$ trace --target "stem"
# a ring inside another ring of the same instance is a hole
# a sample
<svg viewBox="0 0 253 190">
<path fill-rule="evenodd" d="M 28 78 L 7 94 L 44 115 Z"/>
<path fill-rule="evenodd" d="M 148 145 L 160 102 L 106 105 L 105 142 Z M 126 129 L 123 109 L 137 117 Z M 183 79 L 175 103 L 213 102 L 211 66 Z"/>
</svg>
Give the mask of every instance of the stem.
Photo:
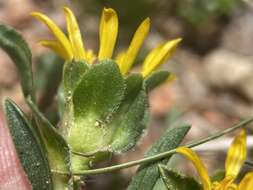
<svg viewBox="0 0 253 190">
<path fill-rule="evenodd" d="M 168 151 L 152 156 L 137 160 L 121 164 L 103 168 L 87 170 L 82 171 L 73 173 L 73 175 L 93 175 L 98 174 L 107 173 L 126 168 L 131 167 L 137 165 L 151 163 L 165 158 L 172 155 L 172 154 L 176 153 L 176 149 L 173 149 Z M 224 135 L 232 132 L 240 128 L 245 127 L 245 126 L 253 121 L 253 118 L 249 118 L 235 125 L 230 128 L 218 132 L 206 138 L 200 139 L 202 140 L 193 141 L 193 142 L 186 145 L 184 146 L 186 147 L 191 148 L 207 142 L 218 138 Z M 68 174 L 63 172 L 57 171 L 52 171 L 62 174 Z"/>
</svg>

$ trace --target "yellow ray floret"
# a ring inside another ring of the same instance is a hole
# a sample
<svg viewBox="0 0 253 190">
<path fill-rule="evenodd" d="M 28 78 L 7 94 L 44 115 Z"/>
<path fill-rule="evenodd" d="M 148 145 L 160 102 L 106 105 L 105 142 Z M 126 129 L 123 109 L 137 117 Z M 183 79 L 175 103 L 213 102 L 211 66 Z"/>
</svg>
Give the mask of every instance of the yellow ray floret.
<svg viewBox="0 0 253 190">
<path fill-rule="evenodd" d="M 86 50 L 83 42 L 81 33 L 75 16 L 71 10 L 67 7 L 64 7 L 64 11 L 66 19 L 67 28 L 68 36 L 66 36 L 54 22 L 44 14 L 36 12 L 31 14 L 48 26 L 55 38 L 55 40 L 45 40 L 41 41 L 41 44 L 51 49 L 64 59 L 69 61 L 73 60 L 85 60 L 89 63 L 93 63 L 97 58 L 91 50 Z M 108 8 L 104 8 L 101 18 L 99 32 L 100 41 L 100 45 L 98 55 L 98 60 L 106 59 L 110 59 L 112 57 L 117 38 L 118 32 L 118 18 L 117 14 L 114 9 Z M 143 43 L 149 32 L 150 28 L 150 19 L 146 18 L 140 25 L 136 31 L 127 50 L 117 56 L 115 60 L 119 67 L 122 74 L 124 75 L 128 74 L 132 66 Z M 161 44 L 149 53 L 144 62 L 142 73 L 143 76 L 146 77 L 153 72 L 156 68 L 162 64 L 171 57 L 181 39 L 177 39 Z"/>
<path fill-rule="evenodd" d="M 66 19 L 67 27 L 69 38 L 70 43 L 71 43 L 74 56 L 75 59 L 78 60 L 85 60 L 85 49 L 84 47 L 82 38 L 80 30 L 77 22 L 75 17 L 73 13 L 68 7 L 64 7 L 64 10 Z"/>
<path fill-rule="evenodd" d="M 117 14 L 113 9 L 109 8 L 105 8 L 103 11 L 100 23 L 100 28 L 99 32 L 100 38 L 100 46 L 98 58 L 100 60 L 113 57 L 112 56 L 113 52 L 117 37 L 118 33 L 118 18 Z"/>
<path fill-rule="evenodd" d="M 140 49 L 145 39 L 149 32 L 150 26 L 150 19 L 148 18 L 142 22 L 136 31 L 131 42 L 129 47 L 127 51 L 123 54 L 122 55 L 121 59 L 117 62 L 123 75 L 126 75 L 129 71 L 133 64 Z"/>
<path fill-rule="evenodd" d="M 40 41 L 40 43 L 41 45 L 49 48 L 56 52 L 59 56 L 66 60 L 70 59 L 70 57 L 68 57 L 68 52 L 67 54 L 66 50 L 59 42 L 51 40 L 44 40 Z"/>
<path fill-rule="evenodd" d="M 246 149 L 246 134 L 245 130 L 242 130 L 239 134 L 233 141 L 228 151 L 225 165 L 226 175 L 227 176 L 233 176 L 235 179 L 238 174 L 246 159 L 247 150 Z"/>
<path fill-rule="evenodd" d="M 87 49 L 85 61 L 86 59 L 88 62 L 89 63 L 93 63 L 95 61 L 96 57 L 96 56 L 93 51 L 89 49 L 88 51 Z"/>
<path fill-rule="evenodd" d="M 183 155 L 188 159 L 191 160 L 198 172 L 199 176 L 200 176 L 203 187 L 204 190 L 211 190 L 211 181 L 209 177 L 208 172 L 204 165 L 200 159 L 195 152 L 194 152 L 189 148 L 185 147 L 181 147 L 176 149 L 177 152 Z"/>
<path fill-rule="evenodd" d="M 212 190 L 234 190 L 232 189 L 237 188 L 237 185 L 235 184 L 233 184 L 234 178 L 232 177 L 226 177 L 220 182 L 214 182 L 212 185 Z"/>
<path fill-rule="evenodd" d="M 56 40 L 60 45 L 56 45 L 59 47 L 62 47 L 60 48 L 65 50 L 60 52 L 64 52 L 67 54 L 63 57 L 66 59 L 71 60 L 73 57 L 73 53 L 71 45 L 67 37 L 66 36 L 54 22 L 49 18 L 45 15 L 37 12 L 33 12 L 32 15 L 33 16 L 44 23 L 45 23 L 52 33 L 55 36 Z M 54 45 L 53 45 L 49 43 L 44 43 L 44 42 L 41 44 L 47 44 L 47 47 L 55 47 L 55 42 Z"/>
<path fill-rule="evenodd" d="M 253 172 L 247 174 L 238 186 L 234 183 L 234 181 L 238 174 L 245 161 L 247 153 L 246 142 L 246 131 L 242 130 L 234 139 L 228 151 L 227 156 L 225 168 L 226 172 L 225 178 L 222 180 L 218 182 L 217 181 L 212 183 L 211 182 L 206 169 L 200 159 L 195 152 L 190 149 L 185 147 L 181 147 L 176 150 L 179 153 L 185 156 L 190 160 L 192 161 L 198 172 L 202 182 L 204 190 L 249 190 L 253 189 Z"/>
<path fill-rule="evenodd" d="M 242 180 L 239 185 L 238 190 L 252 190 L 253 188 L 253 172 L 251 172 L 247 174 L 246 175 Z"/>
<path fill-rule="evenodd" d="M 182 39 L 181 38 L 177 38 L 179 39 L 176 39 L 160 45 L 151 51 L 144 61 L 142 72 L 142 75 L 145 77 L 149 75 L 151 73 L 159 66 L 162 64 L 172 56 L 176 49 L 176 48 Z"/>
</svg>

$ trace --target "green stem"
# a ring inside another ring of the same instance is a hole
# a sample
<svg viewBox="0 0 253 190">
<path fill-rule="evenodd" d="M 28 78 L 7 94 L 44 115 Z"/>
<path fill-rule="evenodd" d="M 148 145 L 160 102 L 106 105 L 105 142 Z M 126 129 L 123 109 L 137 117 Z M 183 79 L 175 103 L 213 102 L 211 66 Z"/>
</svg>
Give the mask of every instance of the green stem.
<svg viewBox="0 0 253 190">
<path fill-rule="evenodd" d="M 137 160 L 121 164 L 103 168 L 87 170 L 82 171 L 73 173 L 73 175 L 93 175 L 98 174 L 107 173 L 126 168 L 131 167 L 137 165 L 150 163 L 163 159 L 176 153 L 176 149 L 174 149 L 156 155 Z M 218 138 L 224 135 L 234 131 L 240 128 L 244 127 L 248 124 L 253 121 L 253 118 L 249 118 L 237 124 L 232 127 L 216 133 L 215 134 L 197 141 L 195 141 L 186 145 L 183 146 L 190 148 L 191 148 L 210 141 Z M 52 171 L 54 172 L 62 174 L 68 174 L 63 172 L 58 171 Z"/>
</svg>

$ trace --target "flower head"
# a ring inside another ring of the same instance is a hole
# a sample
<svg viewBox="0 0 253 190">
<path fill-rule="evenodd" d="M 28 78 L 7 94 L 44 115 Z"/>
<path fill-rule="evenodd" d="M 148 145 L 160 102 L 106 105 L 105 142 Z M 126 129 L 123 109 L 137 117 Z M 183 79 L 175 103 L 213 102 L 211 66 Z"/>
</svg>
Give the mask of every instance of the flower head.
<svg viewBox="0 0 253 190">
<path fill-rule="evenodd" d="M 77 61 L 84 60 L 91 64 L 96 59 L 100 60 L 107 59 L 111 59 L 113 55 L 114 49 L 116 43 L 118 32 L 118 18 L 117 14 L 114 9 L 108 8 L 104 8 L 101 18 L 99 30 L 100 44 L 99 52 L 97 56 L 94 55 L 92 51 L 85 48 L 81 33 L 76 19 L 72 11 L 68 7 L 64 7 L 64 11 L 65 15 L 68 35 L 65 35 L 57 25 L 49 18 L 45 15 L 41 13 L 37 12 L 33 12 L 32 15 L 39 20 L 46 24 L 55 38 L 55 40 L 42 40 L 40 43 L 56 52 L 59 56 L 68 61 L 75 60 Z M 127 50 L 120 53 L 116 56 L 115 60 L 119 67 L 122 74 L 127 75 L 132 66 L 143 43 L 149 32 L 150 26 L 150 19 L 146 18 L 140 25 L 137 29 Z M 163 43 L 159 45 L 150 52 L 147 56 L 143 64 L 142 75 L 145 77 L 152 73 L 155 69 L 169 59 L 173 54 L 177 46 L 181 40 L 180 38 L 174 40 Z"/>
<path fill-rule="evenodd" d="M 232 143 L 228 151 L 225 166 L 225 177 L 222 181 L 216 182 L 211 182 L 208 172 L 206 168 L 196 153 L 189 148 L 185 147 L 181 147 L 177 148 L 177 152 L 183 155 L 188 159 L 191 160 L 197 170 L 200 177 L 203 187 L 204 190 L 251 190 L 253 187 L 253 172 L 248 173 L 242 180 L 238 186 L 234 182 L 240 171 L 240 170 L 244 163 L 246 159 L 247 152 L 246 143 L 246 133 L 243 129 L 235 138 Z"/>
</svg>

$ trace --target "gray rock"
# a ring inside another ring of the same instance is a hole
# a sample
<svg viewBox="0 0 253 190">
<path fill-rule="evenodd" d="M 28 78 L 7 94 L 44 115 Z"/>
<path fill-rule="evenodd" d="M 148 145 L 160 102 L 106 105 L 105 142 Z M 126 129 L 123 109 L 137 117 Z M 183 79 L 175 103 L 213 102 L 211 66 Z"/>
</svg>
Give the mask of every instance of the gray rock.
<svg viewBox="0 0 253 190">
<path fill-rule="evenodd" d="M 204 68 L 205 78 L 207 79 L 208 83 L 215 87 L 222 88 L 228 88 L 236 90 L 248 98 L 253 101 L 253 63 L 251 57 L 241 55 L 237 53 L 223 49 L 219 49 L 211 53 L 205 57 L 204 62 Z"/>
</svg>

